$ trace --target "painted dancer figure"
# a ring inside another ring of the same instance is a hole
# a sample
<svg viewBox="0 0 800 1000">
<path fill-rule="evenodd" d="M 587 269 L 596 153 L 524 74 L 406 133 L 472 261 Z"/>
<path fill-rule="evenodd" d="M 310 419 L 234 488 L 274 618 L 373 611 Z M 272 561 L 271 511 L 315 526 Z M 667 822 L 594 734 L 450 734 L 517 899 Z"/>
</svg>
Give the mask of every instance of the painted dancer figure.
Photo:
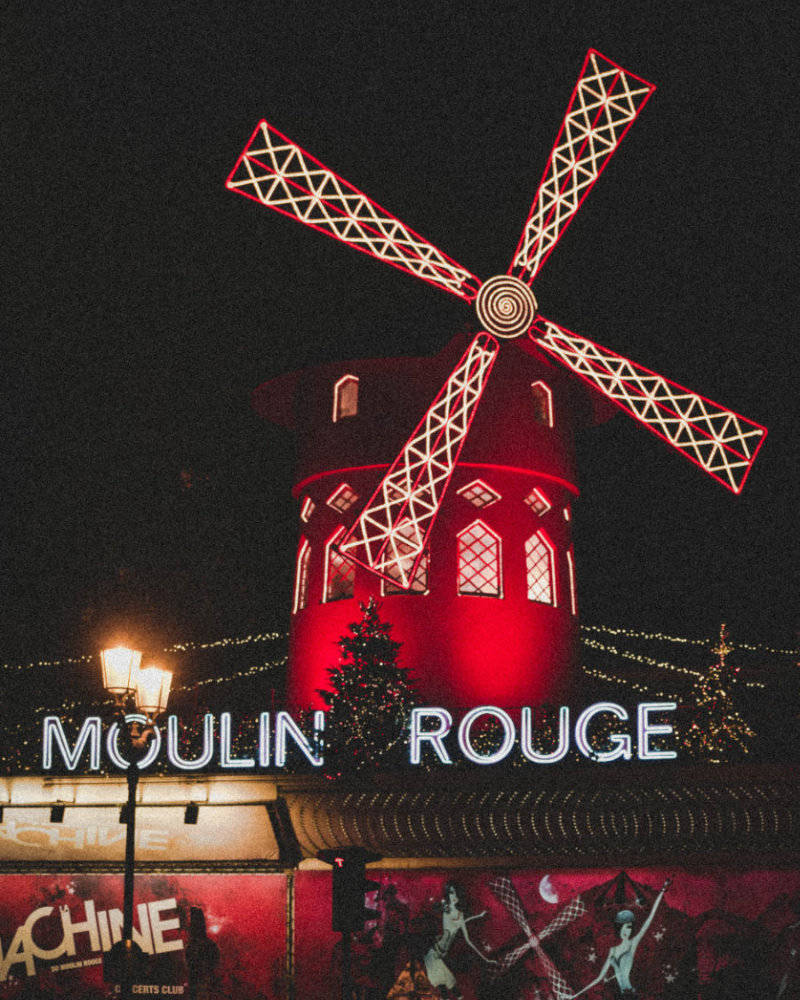
<svg viewBox="0 0 800 1000">
<path fill-rule="evenodd" d="M 576 998 L 607 979 L 609 970 L 615 979 L 619 995 L 627 1000 L 636 1000 L 636 991 L 631 981 L 631 975 L 636 951 L 640 942 L 649 928 L 671 880 L 667 879 L 656 897 L 651 910 L 638 932 L 634 936 L 633 929 L 635 917 L 631 910 L 622 910 L 615 916 L 615 923 L 620 939 L 618 943 L 612 946 L 606 960 L 597 977 L 581 990 L 574 994 Z"/>
<path fill-rule="evenodd" d="M 453 943 L 460 932 L 471 949 L 487 964 L 497 964 L 485 956 L 470 939 L 467 927 L 468 922 L 483 918 L 488 914 L 485 910 L 479 914 L 467 917 L 463 909 L 463 893 L 457 883 L 449 882 L 445 885 L 444 898 L 442 902 L 442 931 L 425 954 L 424 959 L 426 974 L 431 985 L 444 991 L 439 995 L 460 1000 L 461 994 L 458 989 L 455 977 L 445 960 Z"/>
</svg>

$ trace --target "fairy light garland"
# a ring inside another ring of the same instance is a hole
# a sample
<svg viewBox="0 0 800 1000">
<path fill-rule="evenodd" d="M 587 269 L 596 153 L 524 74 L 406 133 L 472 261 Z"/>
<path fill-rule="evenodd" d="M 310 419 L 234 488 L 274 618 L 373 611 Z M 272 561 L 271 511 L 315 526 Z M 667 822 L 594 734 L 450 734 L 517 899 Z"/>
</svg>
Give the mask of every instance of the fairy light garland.
<svg viewBox="0 0 800 1000">
<path fill-rule="evenodd" d="M 613 635 L 620 635 L 628 637 L 653 641 L 662 641 L 701 646 L 706 649 L 711 639 L 692 639 L 684 637 L 673 636 L 658 632 L 644 632 L 628 628 L 581 624 L 580 629 L 581 633 L 588 632 L 601 632 Z M 763 652 L 778 655 L 798 656 L 798 650 L 782 649 L 759 644 L 738 643 L 730 647 L 734 650 L 741 649 L 754 652 Z"/>
<path fill-rule="evenodd" d="M 282 644 L 279 655 L 236 670 L 215 671 L 216 676 L 202 676 L 175 686 L 174 694 L 190 694 L 199 690 L 213 691 L 218 685 L 230 685 L 286 670 L 288 632 L 274 630 L 204 641 L 184 640 L 165 647 L 163 653 L 178 654 L 231 651 L 262 643 Z M 78 726 L 87 712 L 100 712 L 112 704 L 109 698 L 88 700 L 74 697 L 74 692 L 57 706 L 42 704 L 26 709 L 25 717 L 6 724 L 4 746 L 0 755 L 0 766 L 5 765 L 6 771 L 29 771 L 36 757 L 31 748 L 38 746 L 41 718 L 46 714 L 58 714 L 66 724 Z M 696 684 L 707 672 L 624 648 L 614 642 L 613 638 L 652 642 L 663 642 L 708 648 L 711 641 L 603 625 L 581 625 L 581 643 L 585 650 L 638 664 L 643 667 L 689 678 Z M 586 661 L 579 666 L 584 677 L 650 697 L 686 702 L 687 694 L 659 690 L 640 675 L 638 680 Z M 73 668 L 90 664 L 97 659 L 93 654 L 17 663 L 4 663 L 2 669 L 10 674 L 37 669 Z M 725 654 L 735 651 L 797 657 L 797 651 L 745 643 L 730 643 L 726 642 Z M 187 745 L 200 734 L 201 712 L 197 720 L 188 722 L 184 729 L 182 741 Z M 769 687 L 765 682 L 736 678 L 736 687 L 763 690 Z M 736 718 L 736 734 L 743 744 L 750 735 L 743 720 Z M 251 736 L 243 723 L 234 737 L 234 745 L 242 738 Z"/>
<path fill-rule="evenodd" d="M 246 645 L 255 643 L 288 640 L 289 633 L 285 631 L 273 631 L 237 637 L 226 637 L 221 639 L 204 642 L 190 641 L 177 642 L 164 648 L 162 652 L 168 654 L 240 647 Z M 85 655 L 78 657 L 67 657 L 51 660 L 39 660 L 26 663 L 4 663 L 0 666 L 0 670 L 17 671 L 29 670 L 39 667 L 64 667 L 90 663 L 96 659 L 96 655 Z"/>
<path fill-rule="evenodd" d="M 674 693 L 655 690 L 651 685 L 641 684 L 633 680 L 615 675 L 610 675 L 599 669 L 582 664 L 581 669 L 583 674 L 594 679 L 605 681 L 617 685 L 628 687 L 638 692 L 651 696 L 660 698 L 667 700 L 680 701 L 679 696 Z"/>
<path fill-rule="evenodd" d="M 686 675 L 698 679 L 704 676 L 704 672 L 686 667 L 681 667 L 673 663 L 625 650 L 594 640 L 584 638 L 580 641 L 586 647 L 610 653 L 620 658 L 634 661 L 643 665 Z M 742 686 L 754 689 L 766 689 L 766 684 L 759 681 L 741 681 Z"/>
</svg>

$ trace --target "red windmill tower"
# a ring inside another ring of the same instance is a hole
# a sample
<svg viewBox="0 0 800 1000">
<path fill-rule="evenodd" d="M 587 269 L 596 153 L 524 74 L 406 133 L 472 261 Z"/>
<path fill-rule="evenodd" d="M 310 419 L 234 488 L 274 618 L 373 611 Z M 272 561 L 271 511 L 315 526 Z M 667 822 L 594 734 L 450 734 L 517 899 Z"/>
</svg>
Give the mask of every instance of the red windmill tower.
<svg viewBox="0 0 800 1000">
<path fill-rule="evenodd" d="M 327 365 L 267 382 L 255 395 L 261 415 L 296 429 L 300 456 L 294 489 L 302 508 L 294 595 L 289 690 L 291 701 L 311 703 L 336 655 L 336 640 L 358 614 L 353 602 L 378 593 L 425 699 L 454 706 L 489 703 L 507 707 L 562 698 L 574 655 L 578 626 L 569 502 L 577 493 L 572 441 L 574 428 L 596 421 L 610 400 L 734 492 L 740 492 L 767 430 L 541 316 L 530 285 L 655 87 L 590 49 L 584 63 L 508 272 L 483 282 L 262 120 L 227 180 L 227 187 L 475 304 L 482 331 L 468 345 L 457 338 L 434 358 L 383 359 Z"/>
</svg>

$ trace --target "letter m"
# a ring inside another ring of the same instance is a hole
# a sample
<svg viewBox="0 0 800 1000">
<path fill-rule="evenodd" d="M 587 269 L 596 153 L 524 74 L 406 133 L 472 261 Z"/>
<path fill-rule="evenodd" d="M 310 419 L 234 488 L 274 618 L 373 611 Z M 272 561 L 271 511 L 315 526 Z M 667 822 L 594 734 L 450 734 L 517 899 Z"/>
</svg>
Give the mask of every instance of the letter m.
<svg viewBox="0 0 800 1000">
<path fill-rule="evenodd" d="M 74 748 L 70 750 L 61 720 L 58 716 L 46 716 L 43 721 L 43 770 L 50 770 L 53 765 L 53 742 L 57 746 L 63 760 L 69 770 L 75 770 L 86 745 L 89 744 L 89 766 L 91 770 L 100 770 L 101 721 L 99 717 L 86 717 L 75 742 Z"/>
</svg>

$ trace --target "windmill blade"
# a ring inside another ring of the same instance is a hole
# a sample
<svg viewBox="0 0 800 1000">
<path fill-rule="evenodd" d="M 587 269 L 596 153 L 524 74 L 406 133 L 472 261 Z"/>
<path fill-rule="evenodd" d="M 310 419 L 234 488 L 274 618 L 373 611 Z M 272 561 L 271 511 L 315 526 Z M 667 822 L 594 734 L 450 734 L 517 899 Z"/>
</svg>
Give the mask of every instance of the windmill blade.
<svg viewBox="0 0 800 1000">
<path fill-rule="evenodd" d="M 358 518 L 348 531 L 338 547 L 342 553 L 396 585 L 406 588 L 411 585 L 418 564 L 424 553 L 428 537 L 495 360 L 499 343 L 485 332 L 476 336 Z"/>
<path fill-rule="evenodd" d="M 634 121 L 655 89 L 653 85 L 627 71 L 590 48 L 570 101 L 508 273 L 530 284 L 549 255 Z"/>
<path fill-rule="evenodd" d="M 228 188 L 390 264 L 417 276 L 469 302 L 476 297 L 481 281 L 410 229 L 356 188 L 331 171 L 262 119 L 225 183 Z"/>
<path fill-rule="evenodd" d="M 741 491 L 767 432 L 765 428 L 625 358 L 539 316 L 529 332 L 536 345 L 559 359 L 569 368 L 638 420 L 734 493 Z"/>
<path fill-rule="evenodd" d="M 528 940 L 505 954 L 500 961 L 493 978 L 501 978 L 527 951 L 534 951 L 544 966 L 547 977 L 551 985 L 556 1000 L 571 1000 L 574 994 L 546 951 L 541 946 L 541 941 L 555 933 L 586 912 L 586 906 L 579 896 L 571 900 L 538 935 L 531 931 L 525 910 L 515 887 L 507 875 L 490 880 L 489 889 L 506 907 L 525 934 Z"/>
</svg>

